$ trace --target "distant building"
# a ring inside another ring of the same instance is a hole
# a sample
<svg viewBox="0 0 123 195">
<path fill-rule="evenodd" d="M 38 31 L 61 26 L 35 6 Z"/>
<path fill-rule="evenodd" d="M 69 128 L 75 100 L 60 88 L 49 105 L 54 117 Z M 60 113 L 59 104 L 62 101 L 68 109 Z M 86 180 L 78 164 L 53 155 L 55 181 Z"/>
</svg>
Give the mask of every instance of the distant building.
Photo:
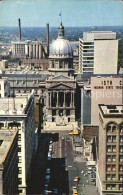
<svg viewBox="0 0 123 195">
<path fill-rule="evenodd" d="M 30 96 L 25 96 L 13 98 L 1 98 L 0 101 L 0 122 L 1 128 L 8 128 L 11 132 L 11 129 L 16 128 L 18 128 L 18 172 L 18 186 L 19 194 L 26 194 L 26 189 L 28 182 L 30 178 L 31 170 L 31 165 L 32 161 L 34 158 L 36 149 L 35 146 L 36 138 L 35 129 L 34 110 L 34 96 L 32 95 Z"/>
<path fill-rule="evenodd" d="M 22 58 L 20 57 L 25 58 L 26 58 L 27 55 L 28 57 L 28 48 L 29 42 L 27 41 L 19 41 L 15 42 L 12 42 L 12 55 L 13 57 L 17 57 Z"/>
<path fill-rule="evenodd" d="M 18 137 L 18 131 L 17 129 L 13 129 L 9 130 L 5 128 L 1 127 L 1 122 L 0 125 L 0 194 L 3 195 L 9 194 L 13 195 L 18 194 L 18 157 L 17 152 L 18 154 L 18 143 L 17 145 Z"/>
<path fill-rule="evenodd" d="M 0 98 L 7 97 L 10 95 L 10 85 L 7 78 L 4 77 L 0 77 Z"/>
<path fill-rule="evenodd" d="M 6 60 L 1 60 L 0 63 L 0 68 L 4 69 L 7 68 L 8 68 L 8 61 Z"/>
<path fill-rule="evenodd" d="M 99 155 L 97 165 L 97 184 L 99 195 L 122 195 L 123 191 L 123 117 L 123 106 L 121 105 L 99 105 Z"/>
<path fill-rule="evenodd" d="M 83 34 L 83 38 L 80 38 L 79 41 L 79 73 L 86 74 L 117 74 L 118 54 L 118 41 L 116 38 L 116 33 L 111 31 L 93 31 L 89 32 L 84 32 Z"/>
<path fill-rule="evenodd" d="M 122 105 L 122 99 L 123 81 L 122 77 L 119 76 L 115 77 L 103 77 L 97 76 L 99 77 L 91 77 L 91 125 L 99 125 L 98 109 L 98 105 L 101 104 L 105 104 L 109 105 L 111 104 Z"/>
<path fill-rule="evenodd" d="M 44 44 L 40 41 L 18 41 L 16 42 L 12 42 L 12 55 L 13 57 L 17 57 L 27 59 L 27 58 L 32 59 L 39 59 L 39 60 L 47 56 L 47 46 L 43 45 Z"/>
</svg>

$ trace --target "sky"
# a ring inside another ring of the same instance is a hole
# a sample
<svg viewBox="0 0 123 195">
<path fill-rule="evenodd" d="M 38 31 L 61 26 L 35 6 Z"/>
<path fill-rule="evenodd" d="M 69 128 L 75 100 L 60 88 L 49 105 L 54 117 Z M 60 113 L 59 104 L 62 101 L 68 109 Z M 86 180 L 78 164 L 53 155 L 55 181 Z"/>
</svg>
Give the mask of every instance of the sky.
<svg viewBox="0 0 123 195">
<path fill-rule="evenodd" d="M 0 1 L 0 26 L 18 26 L 18 18 L 21 18 L 21 26 L 26 27 L 45 27 L 47 22 L 48 23 L 53 27 L 57 27 L 59 24 L 61 20 L 59 14 L 62 10 L 62 21 L 64 26 L 71 27 L 95 26 L 123 26 L 123 1 L 119 0 L 4 0 Z"/>
</svg>

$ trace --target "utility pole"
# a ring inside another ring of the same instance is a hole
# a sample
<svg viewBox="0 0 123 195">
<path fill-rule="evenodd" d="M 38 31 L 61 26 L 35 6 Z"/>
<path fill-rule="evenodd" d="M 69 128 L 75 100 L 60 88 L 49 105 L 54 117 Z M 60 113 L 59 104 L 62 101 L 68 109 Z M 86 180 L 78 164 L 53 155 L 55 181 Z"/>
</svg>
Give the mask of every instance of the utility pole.
<svg viewBox="0 0 123 195">
<path fill-rule="evenodd" d="M 81 137 L 83 137 L 83 88 L 81 88 Z"/>
</svg>

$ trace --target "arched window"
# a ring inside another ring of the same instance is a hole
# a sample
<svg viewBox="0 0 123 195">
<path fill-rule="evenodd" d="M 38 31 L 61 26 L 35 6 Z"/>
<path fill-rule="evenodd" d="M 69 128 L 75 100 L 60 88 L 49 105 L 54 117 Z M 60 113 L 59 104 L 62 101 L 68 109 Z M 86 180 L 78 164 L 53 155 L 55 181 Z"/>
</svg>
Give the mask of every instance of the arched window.
<svg viewBox="0 0 123 195">
<path fill-rule="evenodd" d="M 112 122 L 113 123 L 109 123 L 107 126 L 107 133 L 115 133 L 116 131 L 116 124 Z"/>
</svg>

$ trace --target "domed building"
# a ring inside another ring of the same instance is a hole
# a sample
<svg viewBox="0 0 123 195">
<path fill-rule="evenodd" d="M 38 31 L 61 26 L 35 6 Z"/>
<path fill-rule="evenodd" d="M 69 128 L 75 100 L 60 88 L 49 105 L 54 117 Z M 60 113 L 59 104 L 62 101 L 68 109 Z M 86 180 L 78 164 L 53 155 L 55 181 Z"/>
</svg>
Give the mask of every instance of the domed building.
<svg viewBox="0 0 123 195">
<path fill-rule="evenodd" d="M 49 64 L 49 72 L 50 72 L 55 75 L 60 75 L 61 73 L 65 75 L 69 75 L 73 74 L 73 52 L 72 47 L 69 41 L 65 39 L 64 38 L 64 27 L 61 22 L 61 24 L 58 29 L 58 38 L 52 42 L 51 46 L 50 47 Z"/>
<path fill-rule="evenodd" d="M 77 128 L 77 123 L 75 120 L 75 106 L 74 101 L 75 103 L 76 82 L 73 75 L 73 52 L 72 47 L 69 41 L 64 38 L 64 28 L 62 24 L 62 22 L 58 29 L 58 38 L 54 41 L 52 43 L 50 47 L 49 64 L 49 75 L 50 75 L 46 80 L 46 120 L 44 129 L 49 131 L 50 130 L 73 130 Z"/>
</svg>

